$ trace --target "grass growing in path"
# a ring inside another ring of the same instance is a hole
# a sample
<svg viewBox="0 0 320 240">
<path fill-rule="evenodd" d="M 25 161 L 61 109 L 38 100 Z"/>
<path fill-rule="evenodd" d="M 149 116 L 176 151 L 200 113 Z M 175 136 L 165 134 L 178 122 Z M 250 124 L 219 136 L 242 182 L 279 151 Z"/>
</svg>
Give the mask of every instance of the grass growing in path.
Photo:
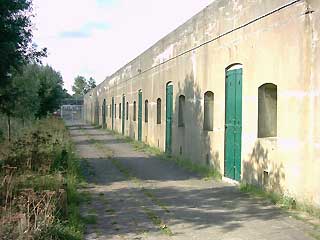
<svg viewBox="0 0 320 240">
<path fill-rule="evenodd" d="M 152 221 L 155 226 L 159 226 L 158 227 L 163 233 L 167 235 L 172 236 L 173 234 L 169 227 L 165 224 L 164 223 L 161 219 L 161 218 L 156 215 L 151 209 L 144 207 L 143 209 L 146 214 L 151 221 Z"/>
<path fill-rule="evenodd" d="M 286 210 L 292 216 L 298 220 L 309 223 L 313 228 L 308 234 L 314 238 L 320 240 L 320 209 L 313 206 L 309 204 L 297 202 L 294 198 L 273 192 L 267 191 L 259 187 L 248 184 L 241 184 L 239 188 L 241 192 L 247 193 L 252 196 L 257 197 L 268 200 L 273 204 L 276 205 L 282 209 Z"/>
<path fill-rule="evenodd" d="M 301 203 L 297 202 L 294 198 L 276 193 L 274 192 L 267 191 L 259 187 L 248 184 L 241 184 L 240 187 L 240 191 L 248 193 L 253 196 L 260 197 L 268 200 L 272 203 L 284 209 L 293 210 L 297 210 L 305 212 L 316 218 L 320 219 L 320 209 L 305 203 Z"/>
<path fill-rule="evenodd" d="M 113 152 L 104 145 L 102 144 L 98 141 L 94 139 L 89 139 L 88 141 L 92 144 L 94 144 L 96 148 L 103 152 L 106 158 L 110 159 L 112 163 L 125 177 L 133 182 L 138 185 L 144 195 L 148 198 L 155 204 L 160 207 L 166 212 L 164 213 L 168 213 L 170 212 L 164 204 L 151 193 L 148 189 L 144 188 L 141 180 L 136 177 L 131 173 L 130 169 L 126 168 L 120 161 L 112 157 L 113 156 Z M 158 215 L 151 210 L 145 207 L 143 209 L 146 214 L 148 217 L 153 223 L 155 225 L 165 234 L 171 236 L 172 232 L 168 226 L 164 223 Z M 108 208 L 105 211 L 110 214 L 114 214 L 115 210 Z M 113 220 L 112 225 L 116 225 L 117 223 L 118 222 L 114 221 Z M 104 196 L 103 192 L 100 196 Z M 116 230 L 121 230 L 118 228 L 116 228 Z"/>
<path fill-rule="evenodd" d="M 219 171 L 211 166 L 207 166 L 197 163 L 185 158 L 177 156 L 169 155 L 163 152 L 159 149 L 139 141 L 137 141 L 127 136 L 124 136 L 119 134 L 114 131 L 109 130 L 105 130 L 119 139 L 121 139 L 126 142 L 130 143 L 134 148 L 134 149 L 138 151 L 147 153 L 157 157 L 160 159 L 173 162 L 178 166 L 188 171 L 193 172 L 198 174 L 205 179 L 210 179 L 221 180 L 222 177 Z"/>
<path fill-rule="evenodd" d="M 97 222 L 97 214 L 89 214 L 87 215 L 82 217 L 83 220 L 85 224 L 96 224 Z"/>
</svg>

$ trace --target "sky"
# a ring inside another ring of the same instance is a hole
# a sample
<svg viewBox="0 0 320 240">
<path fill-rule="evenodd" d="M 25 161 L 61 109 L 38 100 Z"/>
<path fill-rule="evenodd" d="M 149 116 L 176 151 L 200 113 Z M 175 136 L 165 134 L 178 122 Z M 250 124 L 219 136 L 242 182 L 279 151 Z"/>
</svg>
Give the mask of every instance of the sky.
<svg viewBox="0 0 320 240">
<path fill-rule="evenodd" d="M 183 23 L 210 4 L 214 0 L 33 0 L 35 16 L 33 20 L 35 26 L 34 35 L 34 41 L 40 48 L 48 47 L 48 56 L 42 63 L 48 64 L 61 73 L 67 90 L 71 93 L 74 78 L 79 75 L 89 78 L 93 77 L 99 85 L 105 78 L 115 72 Z"/>
</svg>

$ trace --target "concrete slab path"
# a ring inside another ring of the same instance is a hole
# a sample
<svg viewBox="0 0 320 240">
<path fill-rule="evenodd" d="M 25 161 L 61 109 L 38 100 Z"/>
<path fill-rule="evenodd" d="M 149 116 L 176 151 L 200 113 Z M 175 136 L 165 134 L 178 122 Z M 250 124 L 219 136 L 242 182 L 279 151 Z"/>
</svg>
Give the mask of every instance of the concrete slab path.
<svg viewBox="0 0 320 240">
<path fill-rule="evenodd" d="M 295 240 L 312 239 L 308 233 L 311 229 L 309 225 L 297 220 L 266 202 L 248 197 L 246 194 L 239 192 L 237 188 L 227 183 L 210 180 L 206 181 L 194 174 L 181 169 L 173 163 L 156 158 L 145 153 L 135 151 L 131 145 L 101 129 L 95 129 L 88 125 L 74 125 L 69 128 L 79 156 L 87 161 L 87 166 L 89 186 L 86 190 L 91 194 L 91 199 L 82 206 L 83 215 L 92 214 L 96 216 L 96 223 L 87 225 L 85 239 L 144 239 L 223 240 Z"/>
</svg>

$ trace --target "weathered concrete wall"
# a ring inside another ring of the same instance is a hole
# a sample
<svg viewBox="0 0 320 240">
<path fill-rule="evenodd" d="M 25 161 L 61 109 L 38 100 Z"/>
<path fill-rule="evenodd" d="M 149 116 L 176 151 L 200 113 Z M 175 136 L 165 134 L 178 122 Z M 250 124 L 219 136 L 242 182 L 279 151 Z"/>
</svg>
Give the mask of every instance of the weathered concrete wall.
<svg viewBox="0 0 320 240">
<path fill-rule="evenodd" d="M 309 123 L 306 123 L 304 127 L 308 132 L 308 146 L 310 154 L 310 158 L 305 162 L 306 166 L 305 173 L 305 192 L 309 195 L 314 196 L 314 201 L 319 204 L 320 202 L 320 183 L 319 179 L 320 167 L 320 111 L 319 112 L 320 106 L 320 1 L 316 0 L 308 0 L 307 3 L 306 18 L 309 37 L 308 41 L 309 51 L 309 65 L 308 71 L 310 72 L 309 93 L 309 107 L 308 111 L 310 118 Z"/>
<path fill-rule="evenodd" d="M 165 125 L 166 84 L 172 81 L 174 88 L 173 153 L 203 164 L 211 164 L 224 173 L 225 130 L 225 89 L 226 69 L 233 64 L 238 63 L 242 64 L 243 74 L 241 177 L 242 181 L 262 185 L 290 194 L 300 199 L 320 205 L 320 159 L 318 158 L 320 151 L 320 102 L 319 95 L 320 49 L 319 45 L 320 17 L 320 5 L 318 0 L 298 1 L 294 2 L 287 0 L 240 0 L 236 1 L 226 0 L 217 0 L 201 12 L 115 73 L 85 96 L 86 120 L 93 123 L 102 123 L 101 107 L 105 98 L 107 103 L 107 126 L 111 129 L 110 104 L 113 96 L 117 107 L 117 111 L 114 125 L 116 131 L 121 132 L 121 119 L 119 119 L 119 105 L 124 94 L 129 105 L 129 120 L 125 120 L 125 134 L 137 139 L 138 121 L 133 121 L 133 104 L 136 100 L 138 110 L 138 91 L 142 89 L 143 99 L 143 119 L 142 140 L 153 146 L 165 149 Z M 258 87 L 266 83 L 277 84 L 277 137 L 258 138 Z M 203 131 L 203 115 L 204 95 L 205 91 L 212 91 L 214 95 L 214 130 L 210 131 Z M 178 127 L 178 99 L 179 95 L 185 95 L 186 102 L 185 127 Z M 162 101 L 162 120 L 160 125 L 156 121 L 156 102 L 159 97 Z M 149 123 L 144 122 L 144 100 L 149 102 Z"/>
</svg>

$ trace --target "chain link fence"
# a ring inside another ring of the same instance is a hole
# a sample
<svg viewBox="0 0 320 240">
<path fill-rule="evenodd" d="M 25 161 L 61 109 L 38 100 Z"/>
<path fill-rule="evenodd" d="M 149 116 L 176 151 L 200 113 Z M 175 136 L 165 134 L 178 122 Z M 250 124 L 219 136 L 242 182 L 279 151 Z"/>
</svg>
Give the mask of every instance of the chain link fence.
<svg viewBox="0 0 320 240">
<path fill-rule="evenodd" d="M 79 122 L 83 120 L 83 113 L 84 115 L 83 109 L 83 105 L 62 105 L 60 109 L 60 114 L 62 119 L 66 121 L 73 122 Z"/>
</svg>

